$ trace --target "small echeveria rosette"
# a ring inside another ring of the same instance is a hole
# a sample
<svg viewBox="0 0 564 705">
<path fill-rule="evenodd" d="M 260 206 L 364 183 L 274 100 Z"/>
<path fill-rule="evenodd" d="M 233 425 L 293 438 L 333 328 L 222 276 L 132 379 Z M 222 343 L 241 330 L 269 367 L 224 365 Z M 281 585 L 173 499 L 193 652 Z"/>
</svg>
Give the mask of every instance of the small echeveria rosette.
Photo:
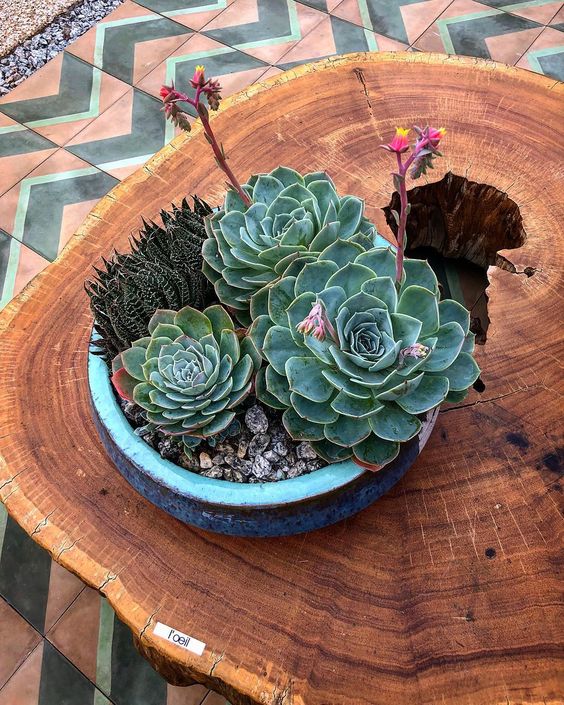
<svg viewBox="0 0 564 705">
<path fill-rule="evenodd" d="M 250 325 L 249 306 L 252 295 L 279 277 L 295 257 L 307 255 L 313 261 L 322 250 L 338 239 L 355 239 L 370 247 L 376 244 L 378 235 L 375 228 L 364 216 L 364 202 L 355 196 L 339 196 L 331 179 L 323 172 L 309 173 L 303 176 L 288 167 L 279 167 L 270 173 L 252 176 L 243 189 L 253 201 L 249 208 L 234 190 L 227 192 L 223 208 L 205 221 L 208 237 L 203 247 L 204 273 L 214 285 L 219 300 L 234 311 L 240 321 L 245 325 Z"/>
<path fill-rule="evenodd" d="M 147 422 L 165 434 L 182 436 L 186 447 L 193 447 L 199 439 L 212 437 L 226 430 L 235 419 L 235 408 L 251 392 L 254 374 L 263 362 L 250 337 L 239 336 L 229 315 L 220 305 L 213 305 L 201 312 L 191 307 L 184 307 L 179 311 L 157 310 L 151 319 L 148 328 L 150 335 L 139 339 L 114 359 L 112 381 L 120 397 L 134 402 L 145 410 Z"/>
<path fill-rule="evenodd" d="M 375 248 L 367 251 L 352 241 L 338 241 L 323 250 L 316 262 L 293 262 L 292 272 L 268 287 L 266 296 L 258 293 L 253 301 L 257 315 L 249 333 L 269 364 L 257 373 L 256 394 L 263 402 L 284 410 L 283 423 L 293 439 L 310 440 L 317 453 L 331 463 L 351 457 L 362 466 L 377 468 L 397 457 L 401 443 L 415 437 L 421 429 L 421 416 L 445 401 L 460 401 L 480 373 L 472 355 L 475 337 L 469 330 L 469 312 L 454 300 L 439 301 L 438 281 L 426 261 L 407 259 L 399 292 L 395 285 L 396 257 L 390 248 Z"/>
</svg>

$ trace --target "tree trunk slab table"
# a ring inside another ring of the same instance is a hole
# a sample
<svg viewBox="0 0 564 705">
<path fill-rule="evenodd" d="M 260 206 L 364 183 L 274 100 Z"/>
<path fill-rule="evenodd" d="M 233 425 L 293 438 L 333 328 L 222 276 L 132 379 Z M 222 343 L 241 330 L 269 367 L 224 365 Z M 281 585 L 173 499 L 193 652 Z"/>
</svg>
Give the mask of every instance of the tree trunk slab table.
<svg viewBox="0 0 564 705">
<path fill-rule="evenodd" d="M 394 490 L 359 515 L 324 530 L 283 539 L 245 539 L 216 535 L 185 526 L 144 500 L 122 478 L 104 452 L 91 418 L 86 375 L 87 350 L 92 321 L 83 283 L 100 257 L 124 248 L 142 221 L 190 193 L 220 204 L 225 187 L 199 127 L 177 139 L 101 201 L 57 261 L 40 274 L 1 314 L 0 495 L 12 516 L 53 558 L 106 596 L 152 665 L 174 685 L 198 681 L 226 696 L 235 705 L 367 705 L 563 703 L 561 594 L 557 568 L 562 529 L 559 480 L 562 376 L 557 357 L 561 347 L 563 224 L 561 131 L 564 89 L 552 79 L 481 60 L 415 53 L 351 55 L 297 68 L 227 100 L 213 121 L 239 178 L 283 164 L 303 171 L 328 170 L 341 193 L 354 193 L 366 199 L 368 216 L 386 229 L 383 209 L 390 203 L 390 159 L 377 145 L 390 138 L 396 125 L 431 124 L 448 128 L 443 157 L 429 177 L 430 187 L 448 176 L 418 216 L 422 237 L 447 253 L 489 263 L 489 330 L 477 354 L 485 387 L 457 406 L 444 406 L 424 453 Z M 159 622 L 206 643 L 201 656 L 154 633 Z M 443 242 L 437 244 L 436 229 L 423 223 L 442 213 Z"/>
</svg>

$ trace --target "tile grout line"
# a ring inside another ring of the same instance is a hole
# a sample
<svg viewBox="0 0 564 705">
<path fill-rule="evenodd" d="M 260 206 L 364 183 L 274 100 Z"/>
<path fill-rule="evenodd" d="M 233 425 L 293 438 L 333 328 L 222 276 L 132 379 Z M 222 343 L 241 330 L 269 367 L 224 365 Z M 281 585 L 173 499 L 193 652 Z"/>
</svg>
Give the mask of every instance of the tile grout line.
<svg viewBox="0 0 564 705">
<path fill-rule="evenodd" d="M 9 683 L 20 670 L 32 655 L 42 646 L 45 639 L 34 627 L 34 630 L 41 638 L 39 642 L 26 656 L 22 662 L 18 665 L 5 682 L 0 688 L 0 694 Z"/>
</svg>

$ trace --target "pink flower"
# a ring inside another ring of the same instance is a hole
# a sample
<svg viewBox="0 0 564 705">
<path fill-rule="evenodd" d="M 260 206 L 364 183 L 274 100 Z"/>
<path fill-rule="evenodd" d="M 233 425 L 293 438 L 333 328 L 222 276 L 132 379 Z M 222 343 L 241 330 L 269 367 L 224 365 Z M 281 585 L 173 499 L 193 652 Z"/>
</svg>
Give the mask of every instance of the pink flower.
<svg viewBox="0 0 564 705">
<path fill-rule="evenodd" d="M 388 144 L 381 146 L 388 151 L 398 153 L 402 153 L 406 152 L 409 148 L 409 141 L 408 136 L 410 131 L 409 129 L 397 127 L 395 135 L 392 141 Z"/>
<path fill-rule="evenodd" d="M 194 73 L 192 78 L 190 82 L 193 88 L 203 87 L 206 83 L 204 65 L 197 65 Z"/>
<path fill-rule="evenodd" d="M 432 146 L 436 148 L 441 140 L 446 134 L 446 129 L 442 127 L 438 129 L 431 127 L 427 128 L 428 132 L 427 136 Z"/>
<path fill-rule="evenodd" d="M 323 341 L 328 333 L 337 342 L 336 333 L 326 314 L 323 304 L 319 301 L 315 303 L 307 317 L 296 326 L 297 331 L 306 335 L 311 335 L 318 340 Z"/>
</svg>

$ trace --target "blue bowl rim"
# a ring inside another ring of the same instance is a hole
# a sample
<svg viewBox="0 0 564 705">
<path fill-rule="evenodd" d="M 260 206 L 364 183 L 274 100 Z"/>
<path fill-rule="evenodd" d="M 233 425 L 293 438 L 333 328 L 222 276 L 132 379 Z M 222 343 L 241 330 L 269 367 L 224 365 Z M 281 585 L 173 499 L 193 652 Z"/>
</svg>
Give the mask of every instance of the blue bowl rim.
<svg viewBox="0 0 564 705">
<path fill-rule="evenodd" d="M 132 463 L 158 483 L 173 492 L 204 503 L 244 508 L 275 506 L 302 501 L 330 493 L 353 482 L 367 471 L 350 460 L 332 464 L 308 474 L 275 482 L 261 483 L 239 483 L 206 477 L 189 471 L 163 458 L 135 433 L 122 411 L 113 392 L 107 365 L 101 357 L 90 351 L 88 357 L 88 381 L 94 410 L 113 442 Z"/>
</svg>

